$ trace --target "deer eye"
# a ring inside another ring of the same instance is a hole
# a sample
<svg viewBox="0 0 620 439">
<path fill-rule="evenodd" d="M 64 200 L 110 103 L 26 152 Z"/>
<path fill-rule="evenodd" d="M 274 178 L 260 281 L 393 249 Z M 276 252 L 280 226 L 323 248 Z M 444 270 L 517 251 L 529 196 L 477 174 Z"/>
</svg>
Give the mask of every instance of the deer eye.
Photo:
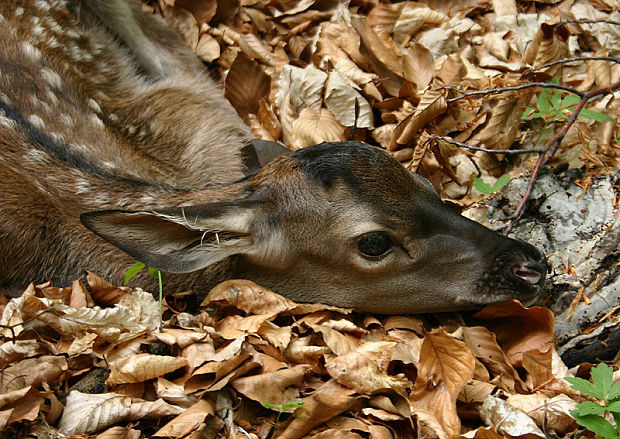
<svg viewBox="0 0 620 439">
<path fill-rule="evenodd" d="M 359 238 L 357 243 L 358 249 L 364 256 L 371 258 L 377 258 L 383 256 L 391 250 L 393 245 L 392 241 L 389 236 L 383 233 L 367 233 Z"/>
</svg>

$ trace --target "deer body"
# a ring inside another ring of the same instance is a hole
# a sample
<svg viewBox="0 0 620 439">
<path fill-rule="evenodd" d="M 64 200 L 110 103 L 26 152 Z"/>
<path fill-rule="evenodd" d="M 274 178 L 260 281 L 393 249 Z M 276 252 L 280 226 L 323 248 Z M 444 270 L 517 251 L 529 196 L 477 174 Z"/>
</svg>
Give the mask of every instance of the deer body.
<svg viewBox="0 0 620 439">
<path fill-rule="evenodd" d="M 250 178 L 246 157 L 252 154 L 248 130 L 177 34 L 152 17 L 141 13 L 125 0 L 6 0 L 0 3 L 0 266 L 0 289 L 16 295 L 31 281 L 70 282 L 85 268 L 118 283 L 136 259 L 171 273 L 169 289 L 192 289 L 203 294 L 220 281 L 232 277 L 247 277 L 295 300 L 329 303 L 385 313 L 394 313 L 462 309 L 515 297 L 530 302 L 538 295 L 545 271 L 542 255 L 532 246 L 499 235 L 450 211 L 422 178 L 409 174 L 394 160 L 378 149 L 352 142 L 320 145 L 277 157 Z M 143 276 L 136 284 L 149 283 Z"/>
</svg>

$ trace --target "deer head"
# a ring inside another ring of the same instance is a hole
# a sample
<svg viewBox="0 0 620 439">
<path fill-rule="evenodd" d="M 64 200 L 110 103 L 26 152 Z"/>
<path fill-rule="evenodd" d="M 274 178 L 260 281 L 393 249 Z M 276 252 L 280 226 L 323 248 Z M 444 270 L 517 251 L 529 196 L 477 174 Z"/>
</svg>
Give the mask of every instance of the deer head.
<svg viewBox="0 0 620 439">
<path fill-rule="evenodd" d="M 545 274 L 545 262 L 540 252 L 529 244 L 505 237 L 459 215 L 443 204 L 430 184 L 424 178 L 409 173 L 395 160 L 379 149 L 354 142 L 323 144 L 281 156 L 269 163 L 249 181 L 238 184 L 237 199 L 148 212 L 102 211 L 82 214 L 82 221 L 91 230 L 146 264 L 175 274 L 204 269 L 224 259 L 234 258 L 232 276 L 251 279 L 297 301 L 320 302 L 380 313 L 411 313 L 475 308 L 487 303 L 516 298 L 529 305 L 537 299 Z"/>
</svg>

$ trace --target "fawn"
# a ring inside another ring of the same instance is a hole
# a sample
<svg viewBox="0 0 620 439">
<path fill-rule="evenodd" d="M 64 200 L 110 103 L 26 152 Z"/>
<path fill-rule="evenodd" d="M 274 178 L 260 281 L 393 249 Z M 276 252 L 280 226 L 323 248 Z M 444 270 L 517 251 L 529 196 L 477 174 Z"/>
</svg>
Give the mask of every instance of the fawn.
<svg viewBox="0 0 620 439">
<path fill-rule="evenodd" d="M 125 0 L 2 0 L 0 9 L 0 290 L 16 296 L 29 282 L 51 280 L 62 285 L 77 277 L 85 268 L 118 283 L 136 259 L 169 273 L 169 290 L 192 289 L 202 295 L 219 282 L 231 278 L 248 278 L 294 300 L 326 303 L 380 313 L 406 313 L 466 309 L 515 297 L 531 304 L 539 295 L 546 271 L 543 255 L 531 245 L 502 236 L 456 214 L 444 205 L 428 181 L 410 173 L 381 149 L 355 142 L 327 143 L 280 155 L 254 148 L 249 131 L 195 56 L 185 46 L 178 34 Z M 136 285 L 153 286 L 147 275 L 134 279 Z M 268 162 L 254 174 L 258 160 Z"/>
</svg>

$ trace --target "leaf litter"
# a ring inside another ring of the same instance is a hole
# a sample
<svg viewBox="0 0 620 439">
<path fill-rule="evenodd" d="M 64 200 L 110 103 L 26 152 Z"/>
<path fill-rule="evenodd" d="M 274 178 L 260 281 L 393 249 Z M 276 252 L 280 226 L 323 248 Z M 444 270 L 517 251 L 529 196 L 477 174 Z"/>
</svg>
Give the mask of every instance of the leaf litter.
<svg viewBox="0 0 620 439">
<path fill-rule="evenodd" d="M 563 380 L 568 376 L 587 376 L 589 364 L 570 372 L 555 351 L 553 314 L 541 306 L 527 309 L 515 302 L 489 306 L 464 323 L 456 317 L 372 316 L 320 304 L 297 304 L 249 281 L 231 280 L 216 287 L 193 314 L 167 308 L 162 332 L 158 332 L 159 306 L 148 292 L 115 286 L 91 274 L 67 288 L 31 284 L 22 297 L 3 303 L 0 352 L 0 429 L 6 437 L 140 437 L 347 438 L 470 437 L 474 438 L 543 437 L 576 433 L 577 424 L 568 414 L 583 397 Z M 551 137 L 576 100 L 569 94 L 525 88 L 470 96 L 463 93 L 553 80 L 581 92 L 618 82 L 620 66 L 603 58 L 619 53 L 618 5 L 608 1 L 517 2 L 512 1 L 410 2 L 295 0 L 162 0 L 143 7 L 161 14 L 182 33 L 191 49 L 221 77 L 226 96 L 259 138 L 280 141 L 295 150 L 318 142 L 355 139 L 382 147 L 409 169 L 428 177 L 443 198 L 456 206 L 467 207 L 484 196 L 472 185 L 475 178 L 492 188 L 500 177 L 531 172 L 536 156 L 495 154 L 465 149 L 441 138 L 489 149 L 533 149 Z M 599 115 L 618 116 L 617 100 L 606 96 L 593 102 L 569 130 L 550 165 L 582 169 L 588 178 L 618 170 L 617 125 Z M 562 58 L 577 56 L 601 58 L 563 64 Z M 594 25 L 573 20 L 602 20 Z"/>
<path fill-rule="evenodd" d="M 578 396 L 563 379 L 569 374 L 553 348 L 553 317 L 549 309 L 538 307 L 527 309 L 515 301 L 487 307 L 475 316 L 475 327 L 448 321 L 430 330 L 429 322 L 415 316 L 369 316 L 350 310 L 316 304 L 297 304 L 247 280 L 231 280 L 217 286 L 204 300 L 197 315 L 168 310 L 162 332 L 156 332 L 157 320 L 144 321 L 145 310 L 159 309 L 154 297 L 138 289 L 116 288 L 120 294 L 115 304 L 97 302 L 98 292 L 115 288 L 91 273 L 81 283 L 78 294 L 90 295 L 89 306 L 72 307 L 73 287 L 30 286 L 23 296 L 6 304 L 2 317 L 0 417 L 4 431 L 37 434 L 38 429 L 60 430 L 62 434 L 133 437 L 243 437 L 241 429 L 254 438 L 349 437 L 405 438 L 415 434 L 445 438 L 468 432 L 494 438 L 513 433 L 537 435 L 541 428 L 563 434 L 577 428 L 568 415 Z M 277 406 L 294 406 L 279 413 Z M 498 412 L 507 414 L 497 421 Z M 485 431 L 485 423 L 494 427 Z"/>
</svg>

